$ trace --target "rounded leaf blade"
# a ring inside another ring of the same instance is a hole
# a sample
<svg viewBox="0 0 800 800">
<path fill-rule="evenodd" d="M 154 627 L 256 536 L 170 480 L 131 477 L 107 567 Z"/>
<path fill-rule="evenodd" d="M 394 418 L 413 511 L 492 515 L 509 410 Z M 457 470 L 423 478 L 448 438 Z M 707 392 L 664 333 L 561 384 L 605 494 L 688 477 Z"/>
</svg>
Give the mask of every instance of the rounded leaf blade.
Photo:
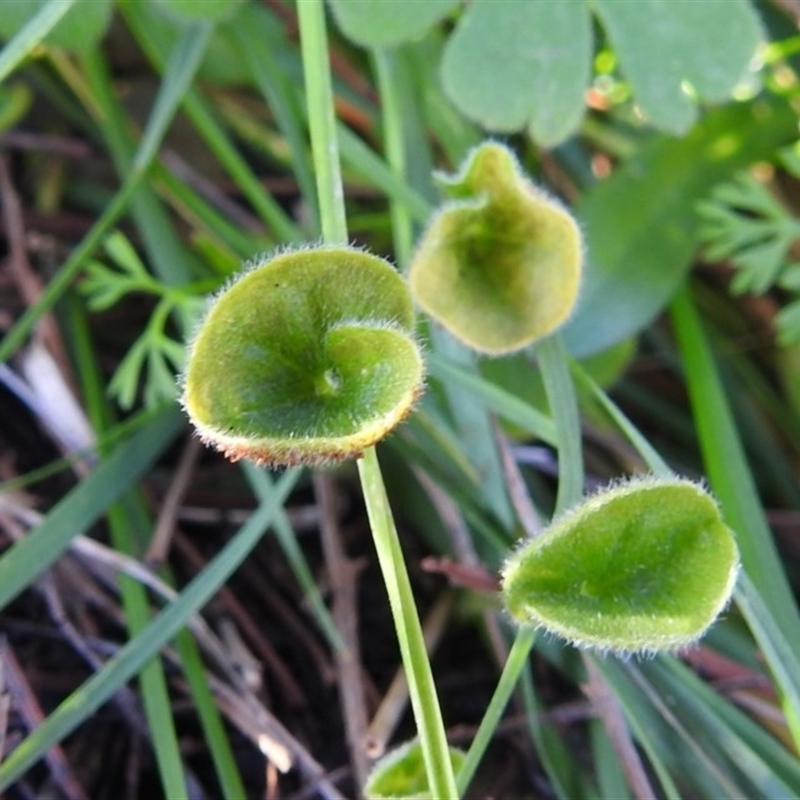
<svg viewBox="0 0 800 800">
<path fill-rule="evenodd" d="M 266 464 L 318 463 L 357 456 L 363 449 L 381 439 L 406 416 L 422 389 L 423 369 L 421 356 L 413 335 L 413 309 L 405 283 L 385 260 L 351 248 L 316 248 L 283 253 L 256 265 L 216 297 L 192 344 L 184 384 L 183 404 L 203 439 L 234 459 L 244 457 Z"/>
<path fill-rule="evenodd" d="M 555 521 L 541 536 L 527 543 L 506 562 L 503 575 L 503 594 L 508 609 L 516 618 L 544 628 L 577 644 L 623 652 L 652 652 L 685 646 L 699 639 L 729 601 L 740 562 L 734 536 L 722 520 L 714 499 L 690 480 L 676 479 L 644 479 L 614 486 L 594 496 Z"/>
<path fill-rule="evenodd" d="M 568 318 L 577 298 L 582 262 L 581 232 L 567 211 L 531 184 L 522 174 L 513 154 L 501 144 L 490 142 L 475 148 L 457 175 L 440 179 L 446 192 L 453 198 L 435 217 L 423 237 L 409 269 L 409 283 L 414 298 L 424 310 L 460 340 L 477 351 L 492 355 L 514 352 L 551 333 Z"/>
</svg>

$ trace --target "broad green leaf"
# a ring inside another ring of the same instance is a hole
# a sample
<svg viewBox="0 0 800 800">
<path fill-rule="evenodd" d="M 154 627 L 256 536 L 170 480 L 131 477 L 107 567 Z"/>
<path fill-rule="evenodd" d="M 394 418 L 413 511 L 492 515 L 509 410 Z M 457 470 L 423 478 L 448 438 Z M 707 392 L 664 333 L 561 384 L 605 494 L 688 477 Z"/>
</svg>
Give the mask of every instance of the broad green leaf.
<svg viewBox="0 0 800 800">
<path fill-rule="evenodd" d="M 202 438 L 234 459 L 246 457 L 258 462 L 281 464 L 316 463 L 353 457 L 388 434 L 406 416 L 422 390 L 422 360 L 413 335 L 413 309 L 408 291 L 400 275 L 385 260 L 348 247 L 323 247 L 283 253 L 254 266 L 215 300 L 191 348 L 185 382 L 184 405 Z"/>
<path fill-rule="evenodd" d="M 523 175 L 512 153 L 501 144 L 488 142 L 478 147 L 468 156 L 458 175 L 440 177 L 440 183 L 452 200 L 444 204 L 424 234 L 408 271 L 410 287 L 416 303 L 460 341 L 479 352 L 495 355 L 516 351 L 552 332 L 568 318 L 577 298 L 582 259 L 580 231 L 567 211 L 532 185 Z"/>
<path fill-rule="evenodd" d="M 97 43 L 104 35 L 110 22 L 112 9 L 111 0 L 95 0 L 80 2 L 73 2 L 63 16 L 46 35 L 43 40 L 45 44 L 57 46 L 71 51 L 84 52 Z M 55 8 L 60 4 L 47 0 L 3 0 L 0 10 L 0 38 L 8 39 L 18 33 L 45 5 Z"/>
<path fill-rule="evenodd" d="M 632 85 L 636 100 L 652 124 L 676 134 L 685 133 L 697 117 L 695 93 L 701 99 L 717 103 L 726 99 L 745 75 L 762 35 L 758 17 L 748 0 L 726 0 L 722 2 L 676 2 L 672 0 L 637 0 L 633 3 L 614 0 L 597 0 L 596 8 L 618 57 L 623 73 Z"/>
<path fill-rule="evenodd" d="M 360 45 L 376 47 L 392 47 L 421 38 L 430 28 L 446 16 L 459 5 L 459 0 L 427 0 L 413 3 L 411 7 L 408 2 L 398 2 L 394 0 L 329 0 L 330 7 L 339 26 L 345 35 Z"/>
<path fill-rule="evenodd" d="M 588 263 L 585 268 L 578 307 L 561 334 L 573 355 L 582 356 L 597 352 L 642 330 L 664 307 L 683 280 L 695 251 L 699 219 L 694 205 L 708 194 L 713 186 L 758 159 L 771 156 L 776 149 L 796 139 L 797 116 L 783 100 L 763 97 L 749 103 L 732 105 L 710 113 L 682 139 L 659 135 L 607 179 L 595 184 L 575 210 L 587 240 Z"/>
<path fill-rule="evenodd" d="M 731 598 L 738 569 L 738 552 L 732 533 L 722 521 L 715 501 L 698 485 L 678 478 L 647 478 L 609 487 L 561 516 L 539 536 L 525 543 L 507 562 L 503 572 L 503 596 L 508 609 L 516 618 L 560 635 L 575 644 L 622 652 L 652 652 L 689 645 L 703 634 Z"/>
<path fill-rule="evenodd" d="M 551 145 L 567 137 L 579 124 L 584 112 L 584 94 L 591 75 L 592 31 L 588 4 L 571 0 L 556 0 L 552 2 L 499 3 L 494 0 L 475 0 L 464 14 L 447 45 L 441 66 L 444 89 L 453 103 L 468 117 L 492 131 L 514 131 L 528 125 L 533 137 L 542 144 Z"/>
</svg>

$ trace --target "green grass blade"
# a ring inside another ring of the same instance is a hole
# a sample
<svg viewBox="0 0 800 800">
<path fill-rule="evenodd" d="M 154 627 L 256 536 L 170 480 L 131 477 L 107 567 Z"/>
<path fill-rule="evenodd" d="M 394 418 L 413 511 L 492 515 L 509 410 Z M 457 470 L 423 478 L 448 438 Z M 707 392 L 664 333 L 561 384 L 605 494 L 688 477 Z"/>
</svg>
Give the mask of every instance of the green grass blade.
<svg viewBox="0 0 800 800">
<path fill-rule="evenodd" d="M 348 240 L 346 213 L 345 209 L 333 91 L 329 63 L 329 56 L 323 8 L 319 0 L 309 0 L 298 6 L 298 18 L 301 34 L 300 39 L 309 127 L 313 156 L 322 236 L 326 244 L 346 244 Z"/>
<path fill-rule="evenodd" d="M 406 74 L 399 70 L 398 55 L 396 51 L 377 49 L 372 51 L 372 56 L 381 104 L 383 128 L 384 151 L 394 175 L 405 181 L 407 173 L 406 162 L 406 139 L 404 127 L 404 121 L 412 108 L 403 104 L 400 96 L 408 94 L 408 82 Z M 413 228 L 411 215 L 408 208 L 394 198 L 390 198 L 390 214 L 395 258 L 402 270 L 410 263 L 413 246 Z M 402 81 L 402 89 L 398 84 Z"/>
<path fill-rule="evenodd" d="M 208 683 L 207 678 L 197 645 L 191 635 L 185 630 L 178 634 L 175 643 L 199 717 L 205 739 L 213 762 L 223 795 L 226 800 L 237 800 L 247 796 L 221 717 Z"/>
<path fill-rule="evenodd" d="M 355 171 L 372 185 L 380 190 L 393 200 L 405 207 L 416 222 L 426 225 L 433 210 L 431 204 L 421 195 L 396 175 L 386 163 L 346 126 L 340 123 L 337 127 L 342 160 L 347 167 Z"/>
<path fill-rule="evenodd" d="M 723 758 L 729 761 L 725 771 L 739 771 L 742 776 L 738 785 L 747 796 L 783 797 L 800 796 L 800 761 L 786 750 L 780 742 L 727 700 L 719 695 L 684 665 L 672 658 L 662 658 L 641 665 L 641 670 L 646 673 L 661 696 L 671 698 L 672 707 L 686 719 L 686 725 L 694 731 L 698 738 L 713 744 Z"/>
<path fill-rule="evenodd" d="M 570 360 L 570 369 L 575 379 L 596 398 L 608 415 L 637 451 L 653 473 L 661 477 L 669 477 L 674 473 L 664 460 L 621 410 L 595 382 L 581 366 L 577 361 Z"/>
<path fill-rule="evenodd" d="M 580 791 L 581 771 L 579 761 L 575 758 L 561 735 L 543 720 L 543 708 L 537 696 L 532 675 L 531 665 L 528 661 L 522 677 L 521 686 L 529 733 L 534 744 L 536 752 L 549 779 L 555 796 L 561 800 L 570 800 L 583 795 Z"/>
<path fill-rule="evenodd" d="M 553 422 L 539 411 L 500 387 L 465 369 L 451 360 L 442 357 L 435 353 L 429 353 L 426 360 L 429 374 L 441 381 L 455 383 L 473 394 L 490 410 L 532 434 L 547 444 L 556 445 L 556 431 Z"/>
<path fill-rule="evenodd" d="M 704 789 L 709 790 L 707 796 L 728 796 L 721 788 L 713 769 L 708 769 L 708 760 L 700 743 L 694 741 L 689 734 L 673 717 L 661 699 L 662 708 L 654 707 L 640 683 L 632 680 L 624 665 L 616 659 L 595 659 L 595 664 L 613 689 L 617 701 L 625 713 L 627 721 L 639 745 L 646 756 L 659 782 L 665 797 L 669 800 L 679 800 L 682 796 L 671 775 L 671 771 L 680 774 L 685 771 L 693 786 L 697 786 L 698 780 Z"/>
<path fill-rule="evenodd" d="M 0 608 L 4 607 L 50 566 L 64 551 L 74 537 L 82 533 L 102 516 L 113 502 L 124 494 L 155 461 L 170 444 L 184 424 L 184 417 L 177 407 L 171 406 L 161 410 L 126 441 L 117 445 L 113 454 L 101 462 L 95 470 L 50 510 L 44 520 L 22 540 L 13 545 L 0 559 Z"/>
<path fill-rule="evenodd" d="M 535 631 L 531 628 L 520 629 L 512 646 L 495 690 L 471 744 L 464 763 L 457 775 L 458 796 L 463 798 L 471 781 L 501 719 L 504 710 L 524 669 L 536 636 Z"/>
<path fill-rule="evenodd" d="M 796 721 L 791 714 L 800 715 L 800 684 L 797 665 L 797 640 L 792 640 L 776 621 L 775 617 L 766 606 L 764 599 L 753 584 L 746 572 L 739 577 L 737 590 L 735 595 L 736 603 L 754 634 L 781 689 L 788 711 L 787 715 L 790 725 Z"/>
<path fill-rule="evenodd" d="M 46 36 L 78 0 L 51 0 L 45 4 L 11 40 L 7 42 L 0 53 L 0 82 L 5 79 Z"/>
<path fill-rule="evenodd" d="M 202 608 L 253 549 L 269 526 L 297 480 L 298 471 L 288 471 L 278 481 L 272 501 L 259 507 L 231 540 L 208 566 L 187 585 L 178 598 L 152 619 L 137 637 L 123 646 L 101 671 L 97 673 L 71 695 L 26 739 L 15 749 L 0 767 L 0 791 L 5 790 L 52 747 L 65 737 L 115 693 L 119 687 L 131 678 L 186 626 L 188 620 Z"/>
<path fill-rule="evenodd" d="M 155 156 L 163 138 L 193 80 L 206 49 L 213 27 L 205 21 L 199 21 L 185 28 L 169 57 L 166 64 L 157 96 L 132 164 L 132 170 L 145 170 Z"/>
<path fill-rule="evenodd" d="M 568 365 L 568 354 L 557 332 L 541 342 L 536 351 L 546 391 L 548 403 L 556 430 L 559 465 L 558 489 L 555 516 L 579 503 L 584 493 L 584 476 L 581 428 L 575 391 Z"/>
<path fill-rule="evenodd" d="M 177 98 L 175 91 L 192 75 L 198 64 L 189 59 L 180 65 L 181 69 L 173 79 L 165 80 L 156 102 L 155 117 L 151 116 L 143 136 L 143 142 L 148 151 L 139 156 L 130 132 L 130 122 L 121 103 L 106 59 L 101 51 L 96 48 L 86 54 L 82 61 L 87 82 L 92 94 L 92 99 L 102 115 L 101 131 L 107 143 L 118 173 L 126 180 L 134 162 L 138 167 L 132 174 L 144 173 L 155 154 L 160 140 L 156 134 L 164 135 L 170 117 L 177 110 L 172 104 Z M 142 181 L 132 198 L 131 212 L 143 238 L 143 244 L 154 272 L 166 285 L 183 285 L 201 270 L 180 239 L 163 204 L 148 183 Z M 179 42 L 177 52 L 183 52 L 186 45 Z"/>
<path fill-rule="evenodd" d="M 217 122 L 197 89 L 191 88 L 183 96 L 183 108 L 199 133 L 255 210 L 269 227 L 277 239 L 283 241 L 299 241 L 302 237 L 301 231 L 277 202 L 268 193 L 243 157 L 236 149 L 221 126 Z M 131 31 L 148 58 L 163 75 L 167 59 L 159 50 L 156 42 L 148 33 L 147 9 L 138 3 L 125 3 L 120 8 Z"/>
<path fill-rule="evenodd" d="M 800 704 L 800 617 L 773 541 L 716 367 L 700 321 L 687 289 L 683 289 L 673 302 L 671 309 L 673 322 L 685 370 L 700 443 L 711 486 L 722 506 L 728 523 L 736 532 L 744 569 L 750 581 L 745 592 L 743 609 L 760 618 L 748 620 L 756 626 L 752 628 L 789 706 L 787 713 L 790 723 L 796 723 Z M 792 727 L 796 737 L 800 732 Z"/>
<path fill-rule="evenodd" d="M 317 619 L 317 622 L 332 648 L 338 650 L 345 647 L 341 637 L 319 591 L 307 562 L 286 514 L 280 511 L 276 516 L 273 526 L 278 542 L 297 580 L 310 604 Z M 261 503 L 269 502 L 276 491 L 274 483 L 266 471 L 258 468 L 248 462 L 243 462 L 242 468 L 255 494 Z"/>
<path fill-rule="evenodd" d="M 165 797 L 180 797 L 186 794 L 182 760 L 164 671 L 160 659 L 154 659 L 139 674 L 146 715 L 152 738 L 154 754 L 158 764 Z M 182 631 L 176 642 L 181 657 L 183 669 L 198 711 L 204 734 L 222 786 L 228 797 L 244 797 L 229 744 L 207 682 L 207 677 L 194 640 L 186 631 Z M 71 313 L 67 318 L 72 348 L 82 384 L 88 410 L 96 428 L 108 428 L 111 416 L 94 356 L 89 326 L 75 293 L 69 296 Z M 118 502 L 110 510 L 110 527 L 115 548 L 131 554 L 140 554 L 146 543 L 142 538 L 134 544 L 134 531 L 151 531 L 152 523 L 139 493 L 130 493 L 125 509 Z M 131 640 L 144 628 L 150 617 L 150 606 L 145 588 L 122 574 L 120 583 Z M 107 452 L 107 447 L 101 444 L 97 446 L 100 452 Z M 174 584 L 170 576 L 166 575 L 167 583 Z"/>
<path fill-rule="evenodd" d="M 165 674 L 160 660 L 154 659 L 142 669 L 139 678 L 145 715 L 152 740 L 153 751 L 165 797 L 186 798 L 187 788 Z M 102 435 L 113 423 L 113 415 L 106 398 L 103 384 L 92 348 L 92 342 L 85 316 L 79 309 L 77 298 L 70 296 L 72 348 L 89 416 L 93 429 Z M 109 508 L 107 516 L 111 542 L 116 551 L 132 557 L 139 555 L 134 531 L 145 531 L 153 528 L 139 492 L 133 488 Z M 120 575 L 119 588 L 129 639 L 135 638 L 150 619 L 150 607 L 147 592 L 141 584 L 126 575 Z M 107 451 L 98 448 L 105 455 Z"/>
<path fill-rule="evenodd" d="M 262 94 L 289 146 L 293 173 L 311 215 L 311 228 L 319 231 L 319 219 L 313 170 L 309 156 L 305 132 L 304 99 L 299 87 L 278 65 L 272 54 L 272 47 L 275 37 L 272 26 L 268 24 L 262 9 L 248 5 L 229 27 L 229 34 L 234 45 L 246 63 L 254 83 Z"/>
</svg>

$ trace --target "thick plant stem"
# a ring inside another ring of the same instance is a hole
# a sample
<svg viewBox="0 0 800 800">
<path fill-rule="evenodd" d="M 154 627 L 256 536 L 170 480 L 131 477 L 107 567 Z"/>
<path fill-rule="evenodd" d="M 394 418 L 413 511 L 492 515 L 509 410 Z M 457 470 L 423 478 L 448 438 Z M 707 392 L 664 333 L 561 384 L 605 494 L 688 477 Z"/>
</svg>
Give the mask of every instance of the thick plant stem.
<svg viewBox="0 0 800 800">
<path fill-rule="evenodd" d="M 409 691 L 427 772 L 431 796 L 435 798 L 457 798 L 458 794 L 431 668 L 427 655 L 421 626 L 415 605 L 410 582 L 384 485 L 375 449 L 370 447 L 358 462 L 359 474 L 375 545 L 389 598 L 409 687 Z"/>
<path fill-rule="evenodd" d="M 457 791 L 443 723 L 420 623 L 375 450 L 371 446 L 357 462 L 372 532 L 391 607 L 426 769 L 431 795 L 436 798 L 457 798 Z M 307 98 L 308 113 L 323 239 L 326 244 L 347 243 L 347 228 L 340 169 L 323 2 L 319 0 L 304 0 L 297 5 Z"/>
</svg>

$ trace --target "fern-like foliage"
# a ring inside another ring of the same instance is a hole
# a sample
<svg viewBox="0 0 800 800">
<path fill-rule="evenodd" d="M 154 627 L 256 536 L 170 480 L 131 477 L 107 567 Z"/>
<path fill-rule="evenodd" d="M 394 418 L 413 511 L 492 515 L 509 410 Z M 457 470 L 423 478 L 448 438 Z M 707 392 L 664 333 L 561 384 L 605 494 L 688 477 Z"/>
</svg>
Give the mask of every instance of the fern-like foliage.
<svg viewBox="0 0 800 800">
<path fill-rule="evenodd" d="M 79 289 L 86 297 L 89 308 L 95 311 L 108 310 L 130 294 L 145 294 L 157 298 L 156 305 L 144 330 L 136 340 L 120 363 L 109 384 L 109 392 L 123 409 L 129 410 L 136 402 L 140 388 L 143 405 L 150 408 L 177 396 L 176 375 L 182 368 L 185 355 L 185 344 L 169 335 L 169 319 L 174 318 L 181 330 L 190 331 L 204 308 L 206 293 L 213 287 L 200 282 L 178 287 L 166 286 L 149 273 L 130 242 L 121 232 L 114 232 L 108 237 L 103 246 L 110 264 L 95 260 L 89 263 Z"/>
<path fill-rule="evenodd" d="M 697 209 L 702 222 L 697 235 L 705 247 L 705 257 L 714 260 L 726 259 L 738 269 L 730 286 L 733 292 L 762 294 L 774 287 L 784 290 L 790 298 L 775 318 L 779 343 L 786 346 L 800 344 L 800 263 L 792 260 L 792 249 L 800 239 L 800 220 L 754 176 L 744 173 L 716 188 L 707 200 L 698 203 Z M 786 168 L 800 176 L 800 157 L 788 150 L 781 159 Z"/>
</svg>

